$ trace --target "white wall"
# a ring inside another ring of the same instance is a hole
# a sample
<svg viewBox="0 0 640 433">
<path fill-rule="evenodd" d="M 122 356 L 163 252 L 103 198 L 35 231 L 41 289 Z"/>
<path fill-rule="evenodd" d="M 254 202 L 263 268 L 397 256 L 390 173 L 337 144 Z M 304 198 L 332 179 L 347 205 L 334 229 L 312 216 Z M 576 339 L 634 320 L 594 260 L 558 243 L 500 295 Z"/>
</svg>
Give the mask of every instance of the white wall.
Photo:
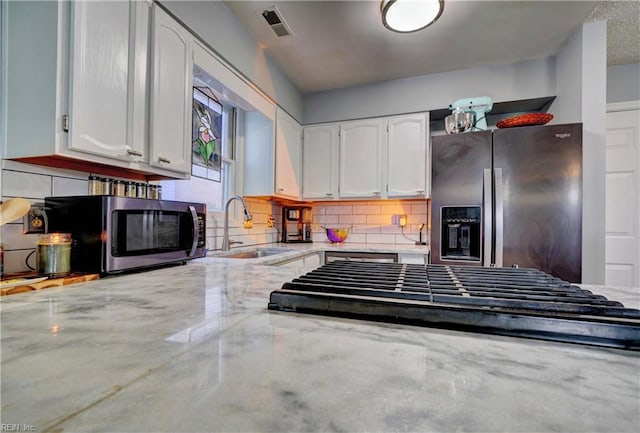
<svg viewBox="0 0 640 433">
<path fill-rule="evenodd" d="M 557 96 L 549 110 L 554 116 L 554 123 L 572 123 L 581 121 L 582 81 L 582 39 L 583 29 L 579 28 L 565 43 L 559 51 L 556 57 L 556 92 Z"/>
<path fill-rule="evenodd" d="M 603 284 L 605 275 L 604 271 L 605 253 L 605 155 L 606 85 L 606 21 L 585 23 L 566 43 L 557 54 L 557 98 L 549 109 L 555 116 L 554 123 L 583 122 L 583 243 L 582 254 L 583 282 L 591 284 Z"/>
<path fill-rule="evenodd" d="M 593 284 L 605 284 L 605 203 L 606 181 L 606 85 L 606 63 L 607 53 L 606 40 L 607 30 L 605 21 L 585 23 L 583 27 L 583 66 L 582 73 L 583 79 L 582 118 L 583 126 L 583 214 L 583 282 Z"/>
<path fill-rule="evenodd" d="M 222 1 L 189 1 L 174 0 L 159 2 L 209 45 L 213 50 L 272 98 L 293 117 L 300 121 L 303 117 L 303 105 L 302 94 L 282 72 L 279 67 L 266 56 L 264 51 L 249 34 Z"/>
<path fill-rule="evenodd" d="M 306 94 L 304 98 L 304 124 L 317 123 L 443 109 L 455 100 L 464 97 L 489 96 L 497 102 L 552 96 L 556 94 L 556 69 L 554 56 L 544 58 L 532 59 L 511 64 L 469 69 L 394 80 L 353 87 Z"/>
<path fill-rule="evenodd" d="M 607 67 L 607 103 L 630 101 L 640 100 L 640 63 L 632 63 L 634 64 L 615 65 Z"/>
</svg>

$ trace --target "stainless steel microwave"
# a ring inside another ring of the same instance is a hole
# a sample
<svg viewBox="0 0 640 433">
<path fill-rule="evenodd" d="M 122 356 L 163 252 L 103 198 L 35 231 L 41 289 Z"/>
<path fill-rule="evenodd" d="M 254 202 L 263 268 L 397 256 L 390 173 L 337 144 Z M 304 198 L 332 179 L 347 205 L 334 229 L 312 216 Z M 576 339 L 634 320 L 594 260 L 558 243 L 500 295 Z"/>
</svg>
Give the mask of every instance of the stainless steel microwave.
<svg viewBox="0 0 640 433">
<path fill-rule="evenodd" d="M 182 262 L 206 255 L 206 204 L 114 196 L 70 196 L 68 197 L 45 197 L 45 206 L 48 219 L 49 232 L 63 232 L 72 234 L 71 271 L 78 272 L 111 274 Z"/>
</svg>

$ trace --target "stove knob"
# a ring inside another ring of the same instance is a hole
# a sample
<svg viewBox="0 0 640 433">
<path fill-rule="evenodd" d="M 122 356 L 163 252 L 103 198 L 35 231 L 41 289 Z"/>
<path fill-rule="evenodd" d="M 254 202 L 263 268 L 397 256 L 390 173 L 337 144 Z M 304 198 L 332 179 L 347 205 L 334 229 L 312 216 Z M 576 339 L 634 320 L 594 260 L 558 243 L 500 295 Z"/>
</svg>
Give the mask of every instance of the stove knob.
<svg viewBox="0 0 640 433">
<path fill-rule="evenodd" d="M 512 263 L 511 268 L 518 269 L 519 267 L 519 265 L 517 264 L 513 264 Z"/>
</svg>

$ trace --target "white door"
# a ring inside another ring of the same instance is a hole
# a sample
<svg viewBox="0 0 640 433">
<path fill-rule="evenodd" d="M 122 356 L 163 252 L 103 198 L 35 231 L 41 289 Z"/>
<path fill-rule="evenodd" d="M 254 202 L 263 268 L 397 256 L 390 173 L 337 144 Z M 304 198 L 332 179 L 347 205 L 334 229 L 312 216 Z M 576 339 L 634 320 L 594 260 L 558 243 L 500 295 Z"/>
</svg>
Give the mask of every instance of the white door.
<svg viewBox="0 0 640 433">
<path fill-rule="evenodd" d="M 383 157 L 386 153 L 386 120 L 380 119 L 369 119 L 360 121 L 346 122 L 340 125 L 339 192 L 341 198 L 350 197 L 369 197 L 380 198 L 382 194 L 382 185 L 386 175 L 383 165 Z"/>
<path fill-rule="evenodd" d="M 302 192 L 303 198 L 316 199 L 332 199 L 337 198 L 338 160 L 338 144 L 339 124 L 334 124 L 310 126 L 304 128 L 303 134 L 302 157 L 303 161 L 302 178 Z"/>
<path fill-rule="evenodd" d="M 640 137 L 640 111 L 637 104 L 636 109 L 623 111 L 610 111 L 620 104 L 609 104 L 606 122 L 606 216 L 605 221 L 606 237 L 605 260 L 605 281 L 606 285 L 635 287 L 640 286 Z M 622 107 L 633 107 L 634 104 L 626 104 Z"/>
<path fill-rule="evenodd" d="M 275 194 L 279 195 L 298 199 L 300 195 L 300 177 L 302 128 L 298 122 L 278 107 L 276 121 L 276 162 L 275 171 L 276 187 Z"/>
<path fill-rule="evenodd" d="M 154 4 L 153 15 L 152 87 L 150 101 L 150 111 L 149 164 L 155 166 L 183 173 L 191 173 L 191 126 L 192 98 L 193 60 L 191 45 L 191 37 L 188 31 L 161 9 Z"/>
<path fill-rule="evenodd" d="M 134 24 L 144 26 L 144 22 L 136 22 L 136 2 L 80 1 L 72 3 L 72 23 L 70 97 L 69 148 L 76 150 L 117 159 L 130 160 L 142 155 L 145 143 L 135 135 L 133 120 L 144 105 L 130 95 L 138 95 L 140 89 L 145 90 L 135 78 L 136 69 L 147 65 L 139 63 L 136 52 L 142 60 L 146 58 L 146 44 L 147 40 L 139 41 L 129 33 Z"/>
<path fill-rule="evenodd" d="M 388 170 L 387 197 L 425 197 L 426 193 L 427 171 L 427 114 L 415 114 L 411 115 L 390 118 L 388 122 L 388 155 L 387 162 Z"/>
</svg>

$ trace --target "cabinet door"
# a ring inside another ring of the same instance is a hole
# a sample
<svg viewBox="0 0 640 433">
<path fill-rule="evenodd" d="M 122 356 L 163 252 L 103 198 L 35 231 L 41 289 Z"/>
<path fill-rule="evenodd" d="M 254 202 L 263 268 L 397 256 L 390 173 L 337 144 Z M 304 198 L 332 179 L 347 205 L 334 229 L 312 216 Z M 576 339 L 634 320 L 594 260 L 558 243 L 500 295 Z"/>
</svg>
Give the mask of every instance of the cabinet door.
<svg viewBox="0 0 640 433">
<path fill-rule="evenodd" d="M 316 199 L 332 199 L 337 197 L 338 159 L 338 144 L 339 124 L 334 124 L 305 127 L 303 133 L 302 156 L 303 165 L 302 172 L 302 192 L 303 198 Z"/>
<path fill-rule="evenodd" d="M 300 175 L 301 153 L 302 129 L 298 122 L 278 107 L 276 121 L 276 137 L 275 194 L 298 199 L 300 195 Z"/>
<path fill-rule="evenodd" d="M 398 261 L 401 263 L 425 265 L 428 264 L 428 253 L 420 254 L 399 253 Z"/>
<path fill-rule="evenodd" d="M 340 151 L 339 180 L 340 184 L 339 193 L 341 198 L 348 197 L 381 197 L 383 180 L 386 176 L 382 163 L 382 157 L 385 153 L 386 143 L 386 122 L 381 119 L 369 119 L 365 120 L 343 123 L 340 127 Z"/>
<path fill-rule="evenodd" d="M 387 193 L 388 197 L 424 197 L 427 192 L 427 145 L 428 141 L 427 120 L 426 114 L 411 115 L 389 118 L 388 123 L 388 145 L 387 168 L 388 166 Z"/>
<path fill-rule="evenodd" d="M 135 28 L 137 9 L 144 13 L 144 5 L 136 5 L 137 2 L 87 1 L 72 2 L 71 49 L 69 123 L 69 148 L 75 150 L 122 160 L 131 160 L 142 156 L 145 143 L 136 134 L 143 130 L 145 123 L 134 122 L 134 115 L 144 109 L 144 84 L 136 80 L 136 67 L 146 67 L 146 34 L 144 41 L 130 36 L 130 29 Z M 143 65 L 135 64 L 140 59 L 144 61 Z"/>
<path fill-rule="evenodd" d="M 189 173 L 191 168 L 191 126 L 193 63 L 190 33 L 156 5 L 153 10 L 152 88 L 150 98 L 150 111 L 149 164 L 158 167 L 183 173 Z"/>
<path fill-rule="evenodd" d="M 275 123 L 273 119 L 266 116 L 257 110 L 244 112 L 240 124 L 244 124 L 243 132 L 245 141 L 244 152 L 242 159 L 244 164 L 243 171 L 244 176 L 242 194 L 246 196 L 269 196 L 274 193 L 275 183 L 275 152 L 274 148 L 275 138 Z"/>
</svg>

